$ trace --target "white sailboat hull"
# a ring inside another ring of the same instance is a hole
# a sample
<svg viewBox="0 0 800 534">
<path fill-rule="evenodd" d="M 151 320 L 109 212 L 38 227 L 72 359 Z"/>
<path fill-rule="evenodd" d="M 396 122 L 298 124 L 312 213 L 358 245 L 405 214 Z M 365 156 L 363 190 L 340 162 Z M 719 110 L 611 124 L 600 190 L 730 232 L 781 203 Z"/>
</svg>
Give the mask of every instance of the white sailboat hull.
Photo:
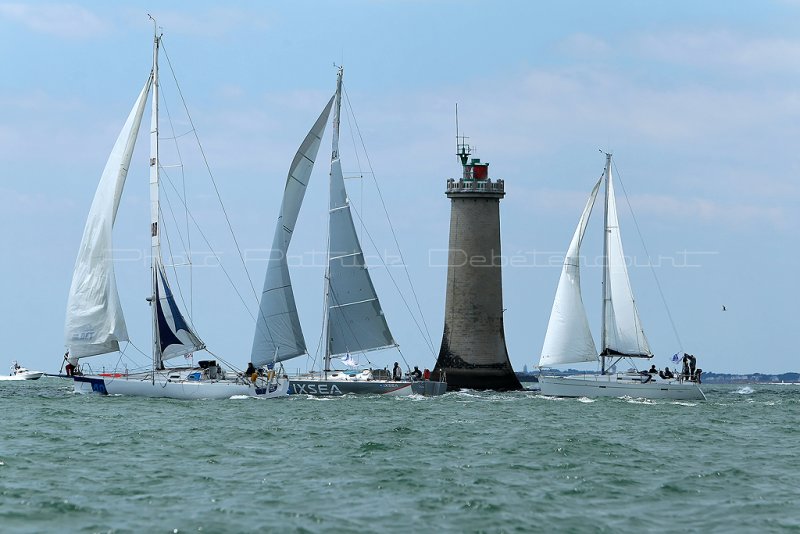
<svg viewBox="0 0 800 534">
<path fill-rule="evenodd" d="M 705 396 L 698 384 L 691 382 L 680 382 L 676 380 L 663 380 L 657 377 L 647 382 L 643 382 L 640 376 L 622 373 L 605 375 L 593 374 L 575 375 L 562 377 L 548 376 L 539 376 L 539 383 L 542 395 L 561 397 L 621 397 L 626 396 L 653 399 L 692 400 L 705 400 Z"/>
<path fill-rule="evenodd" d="M 270 382 L 260 381 L 255 385 L 234 380 L 200 381 L 181 379 L 171 379 L 165 376 L 157 376 L 155 381 L 150 377 L 141 376 L 137 377 L 128 376 L 116 377 L 82 375 L 73 377 L 75 393 L 95 393 L 105 395 L 116 395 L 187 400 L 210 399 L 228 399 L 235 396 L 248 396 L 260 398 L 276 398 L 288 396 L 289 379 L 277 378 Z"/>
</svg>

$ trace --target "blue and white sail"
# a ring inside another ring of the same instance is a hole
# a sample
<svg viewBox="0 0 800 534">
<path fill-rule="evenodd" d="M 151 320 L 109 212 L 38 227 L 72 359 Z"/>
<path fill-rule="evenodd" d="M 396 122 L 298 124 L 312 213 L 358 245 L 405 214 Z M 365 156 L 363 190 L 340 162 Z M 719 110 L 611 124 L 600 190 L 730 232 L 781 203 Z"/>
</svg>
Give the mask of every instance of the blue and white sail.
<svg viewBox="0 0 800 534">
<path fill-rule="evenodd" d="M 185 355 L 204 348 L 205 346 L 190 326 L 179 309 L 171 289 L 168 283 L 164 267 L 159 260 L 157 267 L 156 304 L 156 316 L 157 338 L 161 361 Z"/>
<path fill-rule="evenodd" d="M 602 181 L 602 176 L 592 190 L 566 253 L 547 329 L 539 363 L 540 367 L 551 366 L 564 363 L 573 363 L 598 360 L 598 353 L 590 329 L 582 297 L 580 279 L 580 249 L 589 219 Z"/>
<path fill-rule="evenodd" d="M 307 353 L 306 346 L 296 306 L 287 260 L 287 253 L 317 155 L 333 102 L 332 97 L 298 149 L 289 170 L 262 291 L 251 354 L 251 361 L 257 366 L 288 359 Z"/>
<path fill-rule="evenodd" d="M 76 261 L 69 293 L 65 323 L 65 343 L 72 357 L 78 358 L 112 352 L 119 350 L 119 342 L 129 340 L 126 325 L 118 293 L 113 264 L 112 243 L 113 228 L 150 87 L 153 79 L 151 74 L 139 95 L 115 143 L 101 176 L 86 223 Z"/>
<path fill-rule="evenodd" d="M 327 311 L 327 345 L 326 356 L 369 351 L 396 346 L 387 323 L 366 265 L 353 220 L 343 177 L 339 153 L 339 137 L 342 73 L 341 68 L 338 74 L 334 108 L 332 154 L 330 174 L 329 231 Z"/>
</svg>

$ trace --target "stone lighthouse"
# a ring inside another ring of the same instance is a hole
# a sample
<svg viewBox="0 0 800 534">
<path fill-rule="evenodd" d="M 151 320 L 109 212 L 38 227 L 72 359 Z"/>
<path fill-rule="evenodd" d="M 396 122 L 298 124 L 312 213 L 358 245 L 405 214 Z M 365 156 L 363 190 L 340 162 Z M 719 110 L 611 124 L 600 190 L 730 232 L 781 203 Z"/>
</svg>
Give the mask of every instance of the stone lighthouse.
<svg viewBox="0 0 800 534">
<path fill-rule="evenodd" d="M 457 148 L 463 171 L 461 179 L 447 179 L 446 196 L 451 199 L 451 205 L 444 333 L 439 355 L 433 373 L 436 378 L 441 370 L 445 373 L 449 389 L 468 388 L 472 389 L 517 390 L 522 388 L 510 364 L 505 341 L 503 314 L 499 202 L 505 195 L 503 179 L 492 181 L 489 176 L 489 164 L 471 157 L 471 149 L 460 136 Z"/>
</svg>

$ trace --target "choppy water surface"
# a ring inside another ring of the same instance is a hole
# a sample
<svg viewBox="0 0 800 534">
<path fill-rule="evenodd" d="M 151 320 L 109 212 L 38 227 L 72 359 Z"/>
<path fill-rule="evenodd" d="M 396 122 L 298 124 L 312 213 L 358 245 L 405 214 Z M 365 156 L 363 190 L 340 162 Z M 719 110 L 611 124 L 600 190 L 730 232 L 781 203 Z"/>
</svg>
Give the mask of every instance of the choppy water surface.
<svg viewBox="0 0 800 534">
<path fill-rule="evenodd" d="M 349 397 L 323 400 L 301 397 L 278 400 L 179 401 L 73 395 L 70 386 L 54 378 L 25 383 L 0 383 L 0 530 L 4 532 L 252 532 L 256 530 L 294 532 L 367 532 L 390 531 L 510 532 L 775 531 L 800 529 L 800 468 L 797 461 L 800 386 L 707 386 L 707 402 L 648 401 L 632 399 L 549 399 L 529 392 L 501 393 L 459 392 L 436 398 Z"/>
</svg>

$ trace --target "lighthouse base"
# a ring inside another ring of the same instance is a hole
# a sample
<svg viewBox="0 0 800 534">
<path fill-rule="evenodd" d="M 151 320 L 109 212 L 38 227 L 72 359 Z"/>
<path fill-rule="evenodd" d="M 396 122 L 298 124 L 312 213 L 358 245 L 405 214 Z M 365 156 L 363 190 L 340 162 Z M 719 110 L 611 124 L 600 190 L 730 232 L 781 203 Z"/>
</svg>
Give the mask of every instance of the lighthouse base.
<svg viewBox="0 0 800 534">
<path fill-rule="evenodd" d="M 509 363 L 495 364 L 471 364 L 455 354 L 440 354 L 431 376 L 438 377 L 442 370 L 446 377 L 448 391 L 464 389 L 504 391 L 523 390 L 522 386 Z M 507 361 L 507 355 L 503 355 Z"/>
</svg>

